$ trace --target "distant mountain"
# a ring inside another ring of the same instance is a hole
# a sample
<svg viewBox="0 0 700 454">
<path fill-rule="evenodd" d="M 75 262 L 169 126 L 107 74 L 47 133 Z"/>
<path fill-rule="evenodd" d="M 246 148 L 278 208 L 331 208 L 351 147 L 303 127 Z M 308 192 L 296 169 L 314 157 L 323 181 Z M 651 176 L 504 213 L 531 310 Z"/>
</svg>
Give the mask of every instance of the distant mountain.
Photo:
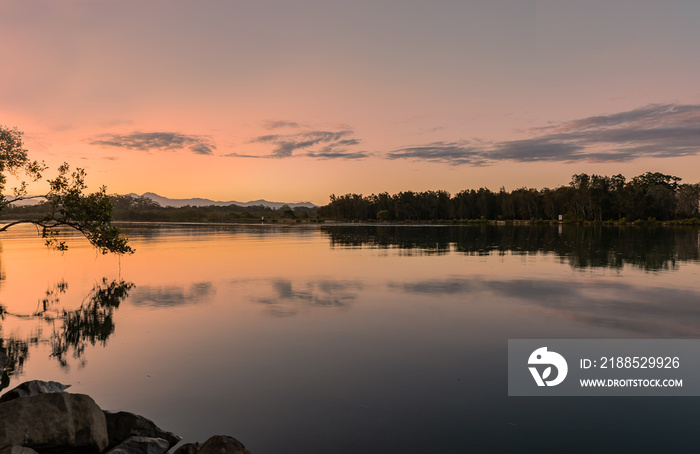
<svg viewBox="0 0 700 454">
<path fill-rule="evenodd" d="M 145 197 L 150 199 L 162 206 L 180 207 L 189 205 L 192 206 L 226 206 L 234 204 L 240 206 L 252 206 L 261 205 L 277 209 L 285 205 L 292 207 L 290 208 L 301 207 L 313 208 L 317 206 L 310 202 L 296 202 L 292 203 L 278 202 L 271 202 L 264 200 L 258 200 L 245 202 L 231 201 L 215 201 L 208 199 L 199 198 L 179 199 L 172 199 L 150 192 L 146 192 L 140 196 L 134 193 L 128 195 L 135 197 Z"/>
<path fill-rule="evenodd" d="M 22 200 L 9 204 L 12 206 L 29 206 L 38 204 L 46 201 L 46 199 L 42 197 L 38 198 Z M 13 196 L 5 196 L 9 198 L 13 198 Z"/>
</svg>

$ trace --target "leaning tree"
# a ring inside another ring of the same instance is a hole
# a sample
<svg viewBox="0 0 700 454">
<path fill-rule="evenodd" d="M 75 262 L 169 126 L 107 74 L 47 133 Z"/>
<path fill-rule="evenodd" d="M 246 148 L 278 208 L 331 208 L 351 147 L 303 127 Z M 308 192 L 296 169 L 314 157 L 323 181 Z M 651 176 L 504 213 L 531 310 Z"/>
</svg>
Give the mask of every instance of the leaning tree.
<svg viewBox="0 0 700 454">
<path fill-rule="evenodd" d="M 40 180 L 47 167 L 43 162 L 31 161 L 23 144 L 21 130 L 0 125 L 0 213 L 12 203 L 30 199 L 41 198 L 46 200 L 46 212 L 35 218 L 13 220 L 0 225 L 0 233 L 20 224 L 30 224 L 36 226 L 41 237 L 45 239 L 47 245 L 59 250 L 65 250 L 68 246 L 61 240 L 60 233 L 62 228 L 74 229 L 84 235 L 90 243 L 103 253 L 131 254 L 133 250 L 128 244 L 128 239 L 122 235 L 117 227 L 112 225 L 113 204 L 107 194 L 104 185 L 96 192 L 88 194 L 84 192 L 87 187 L 85 183 L 85 170 L 78 168 L 72 171 L 65 163 L 58 168 L 58 175 L 53 179 L 48 179 L 48 192 L 40 195 L 29 195 L 28 182 L 23 180 L 9 194 L 5 194 L 8 173 L 33 183 Z"/>
</svg>

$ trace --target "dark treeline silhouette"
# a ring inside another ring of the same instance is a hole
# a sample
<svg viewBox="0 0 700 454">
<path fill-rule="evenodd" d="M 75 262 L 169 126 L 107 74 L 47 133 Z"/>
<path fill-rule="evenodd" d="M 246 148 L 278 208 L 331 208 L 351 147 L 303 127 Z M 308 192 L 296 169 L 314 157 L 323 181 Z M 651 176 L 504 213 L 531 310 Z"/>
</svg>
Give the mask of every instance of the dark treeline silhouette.
<svg viewBox="0 0 700 454">
<path fill-rule="evenodd" d="M 315 218 L 317 208 L 299 207 L 291 208 L 287 204 L 277 209 L 260 205 L 243 207 L 234 204 L 226 206 L 201 206 L 163 207 L 147 197 L 126 195 L 111 195 L 110 199 L 114 205 L 113 219 L 117 221 L 186 222 L 241 222 L 260 221 L 263 217 L 267 220 L 303 220 Z M 49 208 L 48 202 L 30 206 L 9 206 L 2 214 L 2 219 L 12 219 L 29 216 L 41 217 Z"/>
<path fill-rule="evenodd" d="M 408 255 L 443 255 L 452 253 L 470 255 L 512 254 L 516 255 L 543 254 L 554 254 L 563 262 L 577 268 L 621 268 L 627 264 L 650 271 L 675 268 L 679 262 L 700 261 L 700 241 L 697 227 L 675 227 L 651 226 L 639 228 L 629 226 L 583 225 L 513 225 L 499 226 L 482 223 L 460 226 L 450 225 L 436 226 L 354 225 L 327 225 L 320 227 L 330 238 L 331 247 L 395 249 Z"/>
<path fill-rule="evenodd" d="M 567 221 L 645 220 L 652 219 L 663 221 L 697 217 L 700 197 L 700 184 L 680 184 L 681 178 L 656 172 L 647 172 L 628 181 L 621 175 L 609 176 L 590 175 L 583 173 L 573 175 L 569 185 L 551 189 L 520 188 L 509 192 L 503 188 L 497 193 L 485 188 L 464 190 L 452 196 L 447 191 L 403 192 L 392 195 L 384 193 L 364 197 L 360 194 L 331 195 L 329 204 L 318 209 L 318 217 L 340 220 L 414 221 L 433 220 L 463 220 L 478 219 L 501 220 L 521 220 L 542 219 L 557 220 L 560 214 Z"/>
</svg>

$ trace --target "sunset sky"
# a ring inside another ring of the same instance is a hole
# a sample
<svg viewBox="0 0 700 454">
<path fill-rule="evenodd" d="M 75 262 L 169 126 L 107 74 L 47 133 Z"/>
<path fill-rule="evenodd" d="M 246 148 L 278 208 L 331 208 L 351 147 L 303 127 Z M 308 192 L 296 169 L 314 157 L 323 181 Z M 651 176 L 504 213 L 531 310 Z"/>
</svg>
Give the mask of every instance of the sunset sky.
<svg viewBox="0 0 700 454">
<path fill-rule="evenodd" d="M 309 201 L 325 205 L 330 194 L 442 189 L 455 193 L 466 188 L 554 187 L 568 183 L 572 174 L 582 172 L 632 177 L 650 170 L 673 174 L 690 183 L 700 182 L 700 3 L 696 0 L 439 0 L 427 1 L 405 0 L 254 0 L 84 0 L 0 0 L 0 124 L 21 129 L 32 159 L 44 160 L 54 169 L 63 161 L 86 169 L 91 190 L 105 183 L 110 193 L 153 192 L 172 198 L 202 197 L 219 200 Z"/>
</svg>

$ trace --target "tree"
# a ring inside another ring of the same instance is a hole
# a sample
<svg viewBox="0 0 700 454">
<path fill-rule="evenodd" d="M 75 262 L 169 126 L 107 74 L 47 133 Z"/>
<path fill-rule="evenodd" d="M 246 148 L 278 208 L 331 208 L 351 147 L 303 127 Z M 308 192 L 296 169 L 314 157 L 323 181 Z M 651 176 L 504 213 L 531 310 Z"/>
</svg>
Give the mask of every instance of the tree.
<svg viewBox="0 0 700 454">
<path fill-rule="evenodd" d="M 677 211 L 680 216 L 689 217 L 696 217 L 699 213 L 700 189 L 700 184 L 683 184 L 679 186 L 678 193 Z"/>
<path fill-rule="evenodd" d="M 4 194 L 7 180 L 6 172 L 18 177 L 22 173 L 33 182 L 40 180 L 47 167 L 37 161 L 30 161 L 22 141 L 22 133 L 16 128 L 10 128 L 0 125 L 0 213 L 13 202 L 44 197 L 48 202 L 48 210 L 45 215 L 31 219 L 19 219 L 0 226 L 0 233 L 20 224 L 30 224 L 36 226 L 47 245 L 58 250 L 64 250 L 68 247 L 60 238 L 60 228 L 67 227 L 79 231 L 102 253 L 130 254 L 134 251 L 128 244 L 128 239 L 121 234 L 118 228 L 112 225 L 113 203 L 107 195 L 105 186 L 90 195 L 82 193 L 87 187 L 85 183 L 85 170 L 78 168 L 73 171 L 65 163 L 59 167 L 56 179 L 48 180 L 49 190 L 46 194 L 29 196 L 27 181 L 22 181 L 18 187 L 12 189 L 12 195 L 7 198 Z"/>
</svg>

